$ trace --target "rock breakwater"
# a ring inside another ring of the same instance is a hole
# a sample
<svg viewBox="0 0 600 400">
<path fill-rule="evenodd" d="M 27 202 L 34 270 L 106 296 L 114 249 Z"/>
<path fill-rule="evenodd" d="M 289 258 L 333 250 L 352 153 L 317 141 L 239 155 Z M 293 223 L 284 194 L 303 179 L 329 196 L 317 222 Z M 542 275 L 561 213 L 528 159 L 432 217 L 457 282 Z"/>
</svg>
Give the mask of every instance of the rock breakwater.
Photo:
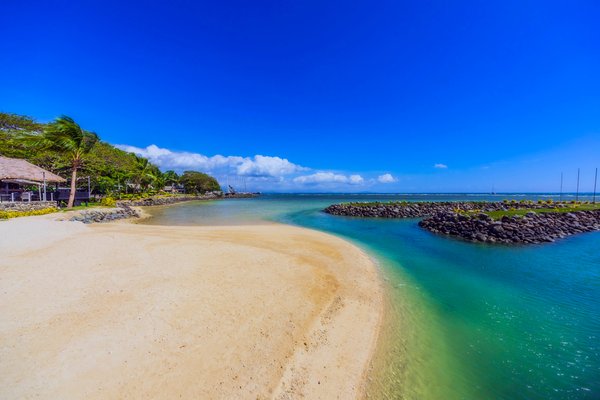
<svg viewBox="0 0 600 400">
<path fill-rule="evenodd" d="M 324 212 L 334 215 L 343 216 L 359 217 L 382 218 L 420 218 L 440 213 L 451 212 L 464 212 L 483 211 L 483 212 L 508 210 L 509 208 L 520 209 L 531 209 L 543 206 L 535 204 L 494 202 L 398 202 L 394 203 L 349 203 L 335 204 L 326 208 Z"/>
<path fill-rule="evenodd" d="M 591 211 L 567 212 L 546 212 L 542 213 L 530 212 L 523 216 L 503 216 L 500 220 L 495 220 L 488 215 L 483 213 L 475 215 L 467 215 L 456 213 L 440 213 L 426 218 L 419 222 L 420 226 L 434 233 L 448 235 L 474 242 L 515 244 L 516 243 L 534 243 L 553 242 L 557 239 L 580 233 L 600 230 L 600 209 Z"/>
<path fill-rule="evenodd" d="M 522 202 L 407 202 L 385 203 L 355 203 L 335 204 L 326 208 L 324 212 L 334 215 L 356 217 L 381 218 L 423 218 L 418 225 L 434 233 L 456 237 L 472 242 L 513 244 L 520 243 L 537 243 L 550 242 L 574 234 L 600 230 L 600 209 L 576 210 L 579 205 L 547 202 L 536 203 L 526 201 Z M 496 220 L 489 214 L 495 214 Z M 509 215 L 516 213 L 524 215 Z"/>
</svg>

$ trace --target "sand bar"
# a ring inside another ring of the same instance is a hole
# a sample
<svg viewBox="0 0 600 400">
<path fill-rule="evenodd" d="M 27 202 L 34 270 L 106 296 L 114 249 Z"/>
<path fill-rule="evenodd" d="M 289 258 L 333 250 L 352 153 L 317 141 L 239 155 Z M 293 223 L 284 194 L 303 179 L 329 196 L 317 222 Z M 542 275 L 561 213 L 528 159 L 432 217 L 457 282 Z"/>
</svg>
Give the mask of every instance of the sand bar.
<svg viewBox="0 0 600 400">
<path fill-rule="evenodd" d="M 364 252 L 344 240 L 319 232 L 282 225 L 226 227 L 167 227 L 121 223 L 88 225 L 72 222 L 59 222 L 51 215 L 0 221 L 0 399 L 54 398 L 69 399 L 207 398 L 288 399 L 302 398 L 349 399 L 362 396 L 368 366 L 375 347 L 383 309 L 381 282 L 375 265 Z"/>
</svg>

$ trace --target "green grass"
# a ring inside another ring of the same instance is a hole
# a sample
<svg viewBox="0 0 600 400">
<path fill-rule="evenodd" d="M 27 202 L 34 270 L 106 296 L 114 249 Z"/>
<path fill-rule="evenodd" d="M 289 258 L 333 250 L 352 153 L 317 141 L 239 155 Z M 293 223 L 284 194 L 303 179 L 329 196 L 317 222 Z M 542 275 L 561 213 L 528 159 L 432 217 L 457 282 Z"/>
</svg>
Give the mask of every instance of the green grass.
<svg viewBox="0 0 600 400">
<path fill-rule="evenodd" d="M 596 210 L 600 210 L 600 203 L 595 204 L 585 203 L 578 203 L 572 202 L 562 203 L 562 207 L 554 208 L 540 208 L 534 209 L 533 207 L 544 205 L 550 206 L 557 203 L 541 201 L 536 202 L 523 200 L 519 202 L 515 201 L 514 202 L 504 201 L 504 206 L 526 206 L 527 208 L 509 210 L 505 211 L 492 211 L 484 213 L 497 220 L 505 216 L 511 217 L 514 216 L 523 216 L 530 212 L 543 213 L 561 213 Z M 402 201 L 393 201 L 391 202 L 354 202 L 342 203 L 342 205 L 357 207 L 399 206 L 401 207 L 417 203 Z M 464 215 L 472 215 L 481 213 L 481 210 L 473 210 L 469 211 L 457 211 Z M 486 203 L 482 202 L 472 201 L 471 204 Z"/>
<path fill-rule="evenodd" d="M 342 203 L 342 205 L 345 205 L 357 207 L 367 207 L 388 206 L 404 206 L 408 205 L 408 202 L 403 201 L 400 201 L 396 202 L 352 202 Z"/>
<path fill-rule="evenodd" d="M 89 202 L 87 207 L 85 204 L 84 204 L 70 208 L 61 208 L 61 211 L 65 212 L 68 211 L 84 210 L 90 208 L 94 207 L 97 208 L 111 208 L 109 207 L 102 207 L 99 202 Z"/>
<path fill-rule="evenodd" d="M 425 203 L 439 203 L 432 201 L 420 201 L 416 202 L 402 201 L 376 202 L 347 202 L 339 204 L 342 205 L 357 207 L 363 207 L 394 206 L 402 206 L 419 205 Z M 478 202 L 474 201 L 469 203 L 477 204 L 480 203 L 486 203 L 484 202 Z M 447 203 L 445 202 L 439 202 L 442 203 Z"/>
<path fill-rule="evenodd" d="M 498 211 L 484 212 L 488 215 L 494 219 L 500 219 L 504 216 L 523 216 L 530 212 L 541 213 L 564 213 L 582 211 L 600 210 L 600 204 L 581 204 L 577 205 L 569 205 L 568 207 L 552 208 L 526 209 L 522 209 L 502 211 Z"/>
</svg>

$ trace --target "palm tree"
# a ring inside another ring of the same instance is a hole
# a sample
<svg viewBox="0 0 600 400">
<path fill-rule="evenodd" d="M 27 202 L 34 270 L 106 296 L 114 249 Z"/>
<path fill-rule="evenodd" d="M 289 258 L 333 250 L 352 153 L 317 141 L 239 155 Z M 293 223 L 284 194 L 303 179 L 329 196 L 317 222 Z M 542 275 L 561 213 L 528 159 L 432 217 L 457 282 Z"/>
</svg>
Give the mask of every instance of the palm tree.
<svg viewBox="0 0 600 400">
<path fill-rule="evenodd" d="M 46 126 L 41 135 L 30 136 L 29 139 L 34 142 L 39 146 L 45 149 L 56 151 L 66 156 L 70 161 L 72 170 L 70 192 L 67 208 L 72 208 L 74 203 L 76 188 L 77 171 L 81 167 L 83 159 L 85 156 L 99 140 L 97 134 L 85 131 L 71 118 L 63 115 L 51 123 Z"/>
<path fill-rule="evenodd" d="M 126 195 L 129 183 L 129 179 L 131 179 L 131 174 L 126 172 L 118 172 L 115 174 L 115 178 L 117 182 L 118 188 L 118 194 L 120 199 L 122 191 L 123 189 Z M 123 187 L 120 187 L 122 183 Z"/>
<path fill-rule="evenodd" d="M 150 185 L 156 190 L 160 190 L 164 184 L 161 173 L 157 166 L 152 164 L 148 159 L 134 154 L 135 158 L 135 163 L 134 182 L 138 189 L 139 189 L 143 192 L 147 190 Z"/>
<path fill-rule="evenodd" d="M 169 170 L 163 173 L 162 172 L 163 185 L 161 186 L 170 185 L 171 187 L 171 191 L 175 193 L 175 186 L 180 183 L 179 182 L 179 176 L 176 172 L 172 170 Z"/>
<path fill-rule="evenodd" d="M 179 183 L 179 176 L 175 171 L 171 170 L 168 170 L 162 174 L 165 180 L 165 183 L 169 185 L 174 185 Z"/>
<path fill-rule="evenodd" d="M 157 167 L 152 164 L 145 158 L 135 155 L 136 161 L 134 181 L 138 187 L 142 191 L 147 190 L 150 185 L 156 182 L 158 175 L 160 172 Z"/>
</svg>

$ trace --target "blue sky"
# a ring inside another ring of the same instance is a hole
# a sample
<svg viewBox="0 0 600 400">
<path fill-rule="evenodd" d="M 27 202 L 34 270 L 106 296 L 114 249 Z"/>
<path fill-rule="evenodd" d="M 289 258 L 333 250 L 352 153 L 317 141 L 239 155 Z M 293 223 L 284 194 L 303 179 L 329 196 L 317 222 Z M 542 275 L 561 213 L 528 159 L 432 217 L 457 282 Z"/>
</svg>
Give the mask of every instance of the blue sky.
<svg viewBox="0 0 600 400">
<path fill-rule="evenodd" d="M 2 5 L 3 22 L 0 26 L 0 110 L 31 115 L 44 122 L 65 113 L 107 141 L 148 156 L 164 169 L 201 169 L 216 175 L 221 181 L 246 182 L 249 189 L 266 191 L 437 192 L 495 191 L 558 191 L 561 170 L 565 172 L 565 188 L 574 190 L 576 170 L 582 168 L 582 190 L 592 190 L 594 168 L 600 165 L 600 5 L 595 1 L 417 1 L 341 2 L 306 1 L 212 2 L 8 1 Z"/>
</svg>

